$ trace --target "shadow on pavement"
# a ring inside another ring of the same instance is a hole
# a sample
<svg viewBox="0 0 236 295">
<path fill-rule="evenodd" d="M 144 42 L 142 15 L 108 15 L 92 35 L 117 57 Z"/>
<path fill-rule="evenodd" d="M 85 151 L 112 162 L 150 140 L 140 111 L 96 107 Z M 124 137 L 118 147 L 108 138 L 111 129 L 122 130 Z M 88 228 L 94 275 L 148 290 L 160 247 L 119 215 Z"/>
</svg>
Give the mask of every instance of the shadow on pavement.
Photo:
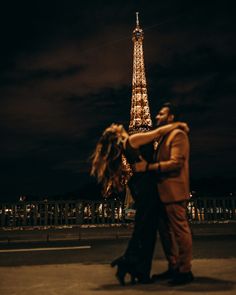
<svg viewBox="0 0 236 295">
<path fill-rule="evenodd" d="M 218 279 L 207 277 L 195 277 L 195 281 L 190 284 L 180 286 L 170 287 L 167 282 L 158 283 L 145 285 L 139 285 L 141 284 L 132 285 L 131 283 L 127 283 L 124 287 L 118 284 L 112 284 L 102 285 L 98 288 L 93 289 L 94 291 L 109 290 L 128 290 L 126 289 L 135 290 L 141 290 L 149 292 L 164 290 L 174 290 L 182 292 L 218 292 L 234 290 L 235 288 L 235 282 L 231 281 Z"/>
<path fill-rule="evenodd" d="M 201 292 L 215 292 L 233 290 L 235 287 L 235 282 L 227 280 L 217 279 L 209 277 L 196 277 L 193 283 L 188 285 L 187 287 L 186 285 L 184 289 L 182 286 L 181 289 L 182 291 Z"/>
</svg>

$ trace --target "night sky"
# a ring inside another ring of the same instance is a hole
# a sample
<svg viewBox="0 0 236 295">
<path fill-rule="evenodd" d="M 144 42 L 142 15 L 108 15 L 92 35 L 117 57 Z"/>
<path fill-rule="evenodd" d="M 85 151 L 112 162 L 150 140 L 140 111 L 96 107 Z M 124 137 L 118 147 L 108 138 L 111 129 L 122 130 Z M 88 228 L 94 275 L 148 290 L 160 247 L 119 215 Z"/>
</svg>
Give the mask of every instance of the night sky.
<svg viewBox="0 0 236 295">
<path fill-rule="evenodd" d="M 0 153 L 0 200 L 15 200 L 22 194 L 36 198 L 61 195 L 77 191 L 91 182 L 88 175 L 90 166 L 89 158 L 103 129 L 112 122 L 122 123 L 128 128 L 131 93 L 133 47 L 132 32 L 135 26 L 135 12 L 140 11 L 140 24 L 144 31 L 144 53 L 149 102 L 153 119 L 163 101 L 171 101 L 179 106 L 182 116 L 182 120 L 187 121 L 191 129 L 190 137 L 191 145 L 191 168 L 192 190 L 199 179 L 204 183 L 216 181 L 212 187 L 217 191 L 235 189 L 236 169 L 235 153 L 236 149 L 235 119 L 236 51 L 233 45 L 235 34 L 235 12 L 229 1 L 170 1 L 166 0 L 132 1 L 125 0 L 117 1 L 44 1 L 9 1 L 0 7 L 0 132 L 1 136 Z M 87 197 L 85 193 L 79 197 Z"/>
</svg>

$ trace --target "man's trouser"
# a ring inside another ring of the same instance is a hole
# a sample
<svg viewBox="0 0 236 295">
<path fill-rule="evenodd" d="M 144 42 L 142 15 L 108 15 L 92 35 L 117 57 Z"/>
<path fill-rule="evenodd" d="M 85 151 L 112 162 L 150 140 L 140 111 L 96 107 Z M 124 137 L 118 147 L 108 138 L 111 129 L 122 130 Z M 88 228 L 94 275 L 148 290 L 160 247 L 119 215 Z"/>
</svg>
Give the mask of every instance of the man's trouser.
<svg viewBox="0 0 236 295">
<path fill-rule="evenodd" d="M 187 201 L 178 202 L 165 204 L 159 200 L 159 204 L 158 207 L 159 211 L 158 216 L 158 226 L 160 237 L 162 244 L 164 252 L 169 263 L 169 268 L 173 269 L 177 269 L 181 272 L 188 272 L 191 270 L 192 250 L 192 235 L 186 211 Z"/>
</svg>

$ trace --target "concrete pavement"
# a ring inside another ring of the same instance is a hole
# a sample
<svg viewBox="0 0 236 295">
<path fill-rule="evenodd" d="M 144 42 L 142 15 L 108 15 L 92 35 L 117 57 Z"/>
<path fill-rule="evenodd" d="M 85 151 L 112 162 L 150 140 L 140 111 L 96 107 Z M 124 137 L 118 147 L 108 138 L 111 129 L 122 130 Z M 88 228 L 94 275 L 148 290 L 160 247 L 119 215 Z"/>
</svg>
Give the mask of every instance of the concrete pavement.
<svg viewBox="0 0 236 295">
<path fill-rule="evenodd" d="M 49 243 L 27 243 L 27 238 L 32 237 L 32 231 L 25 236 L 25 231 L 12 231 L 11 242 L 7 243 L 2 238 L 0 258 L 0 295 L 7 295 L 75 295 L 106 295 L 110 294 L 121 295 L 130 294 L 128 295 L 159 294 L 163 295 L 176 294 L 199 294 L 236 295 L 236 252 L 235 226 L 229 227 L 228 224 L 215 226 L 201 225 L 193 227 L 194 239 L 194 249 L 193 272 L 195 276 L 195 281 L 189 285 L 176 287 L 170 287 L 165 283 L 158 283 L 150 285 L 132 285 L 128 284 L 124 287 L 120 286 L 115 277 L 115 269 L 110 267 L 109 262 L 113 258 L 122 253 L 127 243 L 127 239 L 131 232 L 130 228 L 119 228 L 83 229 L 83 235 L 78 236 L 76 229 L 57 231 L 52 231 Z M 48 251 L 33 251 L 29 249 L 25 252 L 3 252 L 7 250 L 22 248 L 75 246 L 92 245 L 90 249 L 73 250 L 55 249 Z M 153 273 L 158 273 L 166 270 L 166 264 L 158 242 L 155 258 L 153 262 Z M 52 240 L 62 239 L 64 244 Z"/>
<path fill-rule="evenodd" d="M 5 295 L 40 295 L 44 294 L 51 295 L 104 295 L 108 294 L 121 295 L 130 294 L 128 295 L 159 294 L 167 295 L 172 294 L 183 294 L 187 295 L 194 294 L 236 295 L 236 258 L 231 259 L 199 259 L 193 260 L 193 271 L 195 275 L 195 281 L 189 285 L 174 287 L 170 287 L 165 283 L 157 283 L 150 285 L 134 285 L 120 286 L 115 277 L 115 269 L 113 269 L 107 264 L 69 264 L 32 266 L 10 267 L 0 267 L 0 275 L 1 279 L 0 286 L 0 294 Z M 159 261 L 155 260 L 153 264 L 153 270 L 164 271 L 167 263 L 163 260 Z"/>
</svg>

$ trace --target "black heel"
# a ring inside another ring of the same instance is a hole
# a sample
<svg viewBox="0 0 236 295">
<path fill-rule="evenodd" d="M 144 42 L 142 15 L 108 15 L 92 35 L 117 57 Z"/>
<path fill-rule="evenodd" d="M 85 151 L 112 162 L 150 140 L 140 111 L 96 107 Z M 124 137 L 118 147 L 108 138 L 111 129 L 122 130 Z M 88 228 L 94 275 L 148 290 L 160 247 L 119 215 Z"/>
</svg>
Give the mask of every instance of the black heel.
<svg viewBox="0 0 236 295">
<path fill-rule="evenodd" d="M 116 277 L 118 280 L 120 284 L 120 285 L 125 286 L 125 277 L 127 273 L 127 272 L 123 267 L 119 266 L 118 265 L 117 274 L 116 272 Z"/>
<path fill-rule="evenodd" d="M 125 277 L 128 272 L 127 269 L 126 265 L 126 261 L 125 257 L 122 256 L 112 261 L 110 265 L 113 267 L 117 266 L 117 268 L 116 277 L 120 284 L 120 285 L 124 286 L 125 284 Z"/>
<path fill-rule="evenodd" d="M 113 267 L 117 265 L 117 266 L 124 262 L 125 260 L 123 256 L 122 256 L 120 257 L 119 257 L 116 259 L 112 261 L 110 265 L 112 266 L 110 267 Z"/>
<path fill-rule="evenodd" d="M 120 257 L 116 259 L 111 262 L 111 267 L 113 267 L 117 266 L 117 268 L 116 277 L 120 284 L 120 285 L 124 286 L 125 284 L 125 278 L 128 273 L 130 276 L 130 283 L 134 285 L 135 284 L 138 282 L 138 283 L 145 284 L 150 284 L 151 282 L 149 275 L 143 274 L 145 273 L 140 273 L 137 269 L 136 263 L 129 261 L 130 260 L 123 256 Z"/>
<path fill-rule="evenodd" d="M 136 273 L 133 268 L 132 264 L 128 261 L 126 257 L 122 256 L 118 258 L 111 262 L 111 267 L 117 266 L 117 270 L 116 277 L 121 285 L 124 286 L 125 284 L 125 278 L 128 273 L 130 275 L 131 283 L 131 284 L 135 284 L 136 282 Z"/>
</svg>

